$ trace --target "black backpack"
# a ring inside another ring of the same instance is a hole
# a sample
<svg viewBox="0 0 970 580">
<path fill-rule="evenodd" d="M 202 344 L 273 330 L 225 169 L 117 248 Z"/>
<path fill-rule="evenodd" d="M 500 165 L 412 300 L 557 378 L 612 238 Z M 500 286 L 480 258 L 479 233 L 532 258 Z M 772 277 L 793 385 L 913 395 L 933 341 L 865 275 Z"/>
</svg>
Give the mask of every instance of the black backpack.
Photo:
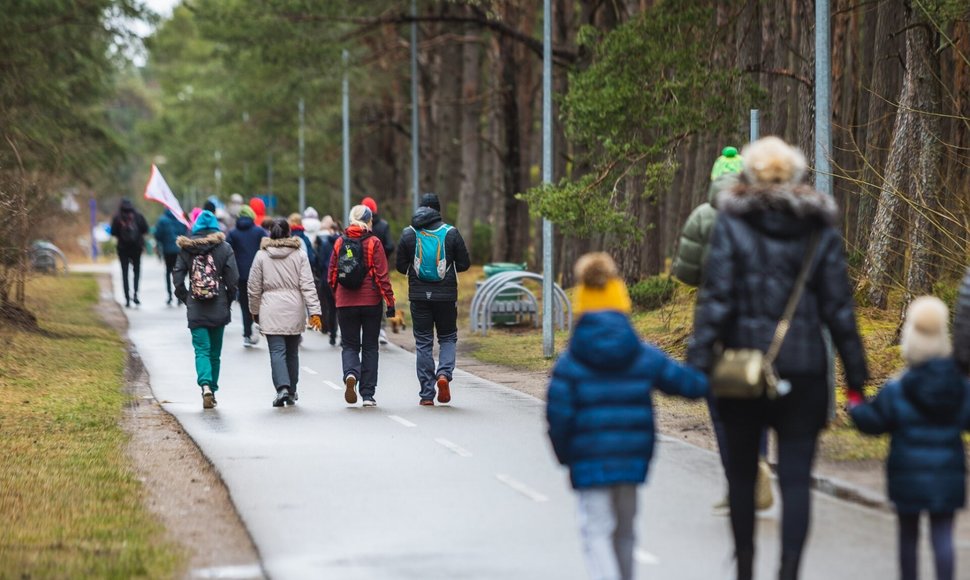
<svg viewBox="0 0 970 580">
<path fill-rule="evenodd" d="M 342 235 L 340 251 L 338 255 L 337 274 L 337 283 L 348 289 L 355 290 L 361 288 L 370 267 L 366 264 L 366 257 L 363 243 L 366 237 L 358 238 L 352 238 Z"/>
<path fill-rule="evenodd" d="M 133 214 L 129 215 L 123 215 L 120 220 L 121 230 L 118 235 L 119 241 L 129 245 L 136 244 L 140 242 L 142 236 L 138 225 L 136 215 Z"/>
</svg>

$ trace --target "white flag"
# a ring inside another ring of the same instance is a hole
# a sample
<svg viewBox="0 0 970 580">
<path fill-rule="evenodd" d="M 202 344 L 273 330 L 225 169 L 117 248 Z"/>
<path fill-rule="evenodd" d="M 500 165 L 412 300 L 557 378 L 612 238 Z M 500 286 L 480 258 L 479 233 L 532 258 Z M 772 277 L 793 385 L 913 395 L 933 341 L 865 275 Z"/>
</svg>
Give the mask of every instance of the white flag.
<svg viewBox="0 0 970 580">
<path fill-rule="evenodd" d="M 153 164 L 151 168 L 151 175 L 146 185 L 144 196 L 145 199 L 156 201 L 160 203 L 170 210 L 179 221 L 188 227 L 192 227 L 184 216 L 184 212 L 180 204 L 157 167 Z"/>
</svg>

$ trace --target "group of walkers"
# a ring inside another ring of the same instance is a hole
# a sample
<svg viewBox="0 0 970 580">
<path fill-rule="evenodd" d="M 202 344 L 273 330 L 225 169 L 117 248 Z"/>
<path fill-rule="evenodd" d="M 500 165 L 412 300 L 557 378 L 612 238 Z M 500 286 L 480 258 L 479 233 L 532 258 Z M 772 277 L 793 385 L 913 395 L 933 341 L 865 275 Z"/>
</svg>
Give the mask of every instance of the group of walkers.
<svg viewBox="0 0 970 580">
<path fill-rule="evenodd" d="M 778 579 L 797 579 L 809 527 L 811 471 L 821 430 L 826 426 L 831 394 L 827 331 L 845 370 L 847 408 L 863 433 L 892 433 L 888 470 L 889 496 L 899 516 L 899 567 L 902 580 L 916 579 L 920 513 L 929 513 L 937 579 L 953 579 L 953 513 L 965 504 L 966 473 L 961 432 L 970 428 L 970 272 L 963 284 L 956 319 L 956 357 L 950 344 L 947 307 L 935 297 L 913 300 L 901 332 L 901 352 L 907 367 L 868 402 L 862 390 L 869 377 L 856 319 L 835 200 L 803 183 L 808 166 L 802 153 L 775 137 L 751 142 L 741 153 L 729 147 L 714 166 L 710 201 L 688 218 L 673 272 L 686 283 L 699 287 L 694 323 L 684 366 L 639 339 L 629 321 L 630 299 L 611 258 L 605 254 L 590 254 L 577 261 L 576 324 L 567 350 L 556 363 L 548 393 L 547 414 L 550 438 L 559 461 L 568 466 L 577 494 L 585 558 L 591 579 L 632 579 L 637 486 L 645 481 L 654 446 L 655 430 L 650 392 L 654 388 L 693 399 L 707 395 L 728 486 L 727 500 L 738 580 L 750 580 L 754 575 L 756 510 L 771 505 L 770 478 L 764 459 L 768 427 L 777 437 L 777 478 L 781 493 L 781 546 Z"/>
<path fill-rule="evenodd" d="M 245 206 L 233 196 L 228 217 L 218 218 L 213 201 L 192 213 L 190 230 L 167 209 L 158 221 L 154 234 L 165 263 L 169 306 L 174 295 L 178 305 L 184 304 L 195 353 L 196 372 L 204 409 L 216 407 L 224 332 L 231 319 L 231 304 L 240 303 L 243 326 L 243 347 L 252 348 L 265 335 L 270 355 L 271 378 L 276 392 L 272 405 L 278 407 L 295 404 L 298 399 L 299 353 L 303 332 L 308 328 L 329 334 L 331 346 L 336 344 L 339 329 L 345 402 L 356 405 L 359 396 L 364 407 L 376 407 L 380 343 L 386 343 L 385 318 L 395 318 L 397 305 L 389 276 L 389 259 L 397 248 L 396 269 L 408 277 L 410 306 L 417 351 L 417 370 L 420 406 L 450 402 L 457 343 L 457 275 L 470 267 L 469 253 L 458 230 L 443 221 L 437 194 L 425 193 L 409 227 L 405 229 L 398 244 L 392 241 L 389 224 L 378 216 L 376 200 L 368 197 L 351 209 L 347 230 L 327 215 L 322 221 L 313 207 L 287 218 L 267 217 L 264 201 L 255 197 Z M 118 251 L 122 261 L 126 307 L 129 293 L 127 272 L 129 263 L 134 264 L 135 279 L 134 300 L 138 305 L 139 260 L 148 230 L 145 220 L 125 199 L 112 230 L 119 240 Z M 435 363 L 433 347 L 436 332 L 440 348 L 439 362 Z M 134 224 L 130 249 L 127 245 L 129 224 Z"/>
</svg>

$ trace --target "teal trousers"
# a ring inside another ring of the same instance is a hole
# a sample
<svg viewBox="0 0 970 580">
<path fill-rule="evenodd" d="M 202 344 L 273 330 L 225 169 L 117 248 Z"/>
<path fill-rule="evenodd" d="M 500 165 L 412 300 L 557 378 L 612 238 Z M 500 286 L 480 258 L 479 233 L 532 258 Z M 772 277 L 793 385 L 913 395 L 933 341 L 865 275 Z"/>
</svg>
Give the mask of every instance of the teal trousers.
<svg viewBox="0 0 970 580">
<path fill-rule="evenodd" d="M 197 382 L 198 386 L 208 385 L 213 392 L 217 391 L 220 369 L 220 360 L 225 326 L 191 329 L 192 341 L 195 353 L 195 363 L 197 375 Z"/>
</svg>

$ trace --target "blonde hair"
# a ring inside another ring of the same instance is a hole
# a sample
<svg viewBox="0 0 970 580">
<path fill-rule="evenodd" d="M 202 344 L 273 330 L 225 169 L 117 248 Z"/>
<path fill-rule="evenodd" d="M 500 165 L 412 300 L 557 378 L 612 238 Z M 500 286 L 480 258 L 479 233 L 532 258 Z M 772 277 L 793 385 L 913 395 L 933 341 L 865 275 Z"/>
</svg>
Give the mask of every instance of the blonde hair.
<svg viewBox="0 0 970 580">
<path fill-rule="evenodd" d="M 372 222 L 373 215 L 370 209 L 362 205 L 357 205 L 352 208 L 350 212 L 350 225 L 355 225 L 370 231 Z"/>
<path fill-rule="evenodd" d="M 949 309 L 940 299 L 930 296 L 915 298 L 908 308 L 901 333 L 901 353 L 908 366 L 917 365 L 935 358 L 949 357 L 952 352 L 952 346 L 949 334 Z"/>
<path fill-rule="evenodd" d="M 610 280 L 618 277 L 618 270 L 616 264 L 610 255 L 604 252 L 593 252 L 581 256 L 577 261 L 574 268 L 575 277 L 582 285 L 592 288 L 604 288 Z"/>
<path fill-rule="evenodd" d="M 293 213 L 288 216 L 287 220 L 290 226 L 298 225 L 302 225 L 302 218 L 301 214 L 297 213 Z"/>
<path fill-rule="evenodd" d="M 801 182 L 807 170 L 807 162 L 804 155 L 801 151 L 775 136 L 768 136 L 755 141 L 745 146 L 742 151 L 743 165 L 743 173 L 751 183 L 774 184 L 784 184 Z"/>
</svg>

